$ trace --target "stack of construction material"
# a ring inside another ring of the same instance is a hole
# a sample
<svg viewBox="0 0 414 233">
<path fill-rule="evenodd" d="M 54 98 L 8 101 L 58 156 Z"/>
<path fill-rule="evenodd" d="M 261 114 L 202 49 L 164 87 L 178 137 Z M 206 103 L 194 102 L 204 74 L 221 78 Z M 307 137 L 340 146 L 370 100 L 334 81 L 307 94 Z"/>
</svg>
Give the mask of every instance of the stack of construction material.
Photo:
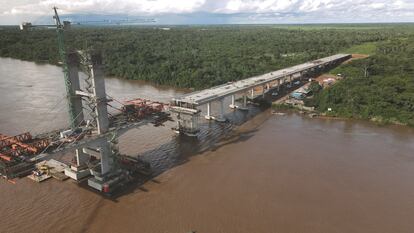
<svg viewBox="0 0 414 233">
<path fill-rule="evenodd" d="M 34 164 L 27 160 L 34 155 L 40 154 L 49 144 L 49 139 L 34 139 L 30 133 L 26 132 L 15 136 L 9 136 L 0 134 L 0 174 L 4 177 L 8 179 L 19 177 L 26 175 L 31 172 L 34 168 Z"/>
<path fill-rule="evenodd" d="M 125 102 L 123 108 L 124 113 L 132 115 L 140 119 L 144 118 L 154 113 L 158 113 L 164 111 L 165 107 L 166 106 L 162 103 L 145 99 L 141 99 L 140 98 L 131 100 Z"/>
</svg>

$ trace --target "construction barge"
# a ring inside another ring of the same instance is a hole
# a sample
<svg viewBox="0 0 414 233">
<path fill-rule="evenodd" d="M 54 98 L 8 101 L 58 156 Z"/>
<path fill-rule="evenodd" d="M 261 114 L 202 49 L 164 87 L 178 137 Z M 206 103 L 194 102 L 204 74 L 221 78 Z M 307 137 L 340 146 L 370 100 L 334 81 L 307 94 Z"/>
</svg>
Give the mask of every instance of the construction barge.
<svg viewBox="0 0 414 233">
<path fill-rule="evenodd" d="M 79 165 L 75 155 L 70 163 L 64 163 L 50 158 L 58 152 L 62 152 L 79 144 L 93 140 L 99 137 L 95 127 L 88 125 L 89 121 L 86 121 L 74 130 L 69 129 L 57 130 L 33 136 L 28 132 L 23 133 L 15 136 L 8 136 L 0 133 L 0 175 L 7 180 L 12 180 L 18 178 L 27 177 L 37 182 L 42 182 L 52 177 L 59 180 L 64 180 L 71 178 L 80 182 L 89 177 L 93 177 L 87 183 L 93 188 L 99 191 L 107 193 L 111 192 L 118 187 L 122 186 L 131 181 L 136 179 L 140 175 L 147 176 L 151 174 L 151 169 L 150 164 L 142 159 L 120 154 L 117 150 L 116 146 L 112 145 L 111 151 L 113 156 L 113 171 L 109 176 L 105 177 L 107 182 L 102 185 L 99 181 L 103 181 L 100 160 L 99 150 L 94 150 L 91 148 L 83 148 L 88 150 L 90 156 L 86 162 Z M 119 113 L 110 115 L 109 120 L 109 130 L 114 132 L 118 129 L 126 129 L 141 124 L 151 124 L 155 126 L 160 126 L 166 121 L 171 120 L 168 110 L 170 105 L 159 102 L 140 98 L 131 100 L 124 101 L 121 108 L 117 108 Z"/>
</svg>

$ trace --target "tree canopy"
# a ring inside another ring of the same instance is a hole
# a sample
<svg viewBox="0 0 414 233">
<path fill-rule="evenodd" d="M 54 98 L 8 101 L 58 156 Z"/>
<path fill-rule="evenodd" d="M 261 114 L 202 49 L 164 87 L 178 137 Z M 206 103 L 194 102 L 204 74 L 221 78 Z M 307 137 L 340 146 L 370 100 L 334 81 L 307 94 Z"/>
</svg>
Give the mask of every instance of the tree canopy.
<svg viewBox="0 0 414 233">
<path fill-rule="evenodd" d="M 395 38 L 389 41 L 379 43 L 375 54 L 368 58 L 360 60 L 356 60 L 348 64 L 343 65 L 332 71 L 332 73 L 340 73 L 346 77 L 344 80 L 325 90 L 317 94 L 312 102 L 322 113 L 331 107 L 333 111 L 329 114 L 339 116 L 369 119 L 381 122 L 402 123 L 414 126 L 414 36 L 412 35 L 407 38 Z"/>
<path fill-rule="evenodd" d="M 138 79 L 174 86 L 199 89 L 221 84 L 230 81 L 238 80 L 333 54 L 352 46 L 370 42 L 375 42 L 387 40 L 398 34 L 406 34 L 405 26 L 379 28 L 370 26 L 366 27 L 341 28 L 317 26 L 301 27 L 247 26 L 231 26 L 221 26 L 191 27 L 187 26 L 173 27 L 169 31 L 154 27 L 115 27 L 73 28 L 64 32 L 67 49 L 82 49 L 91 47 L 102 50 L 106 74 L 129 79 Z M 55 30 L 42 30 L 20 31 L 16 29 L 3 29 L 0 34 L 0 56 L 9 57 L 39 62 L 58 63 L 58 55 Z"/>
</svg>

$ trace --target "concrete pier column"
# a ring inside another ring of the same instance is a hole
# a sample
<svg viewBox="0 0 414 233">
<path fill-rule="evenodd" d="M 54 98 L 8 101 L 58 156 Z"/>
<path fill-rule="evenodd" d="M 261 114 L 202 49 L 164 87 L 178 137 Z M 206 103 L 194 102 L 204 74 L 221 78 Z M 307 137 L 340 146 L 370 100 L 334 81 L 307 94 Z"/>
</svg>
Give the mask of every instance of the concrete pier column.
<svg viewBox="0 0 414 233">
<path fill-rule="evenodd" d="M 71 165 L 71 166 L 64 169 L 64 174 L 70 178 L 78 181 L 92 174 L 91 173 L 89 169 L 89 168 L 87 163 L 91 155 L 84 151 L 87 148 L 80 148 L 75 150 L 76 154 L 75 153 L 76 165 Z"/>
<path fill-rule="evenodd" d="M 79 166 L 85 165 L 86 163 L 89 159 L 89 155 L 85 153 L 84 154 L 83 148 L 79 148 L 81 149 L 76 149 L 76 153 L 75 155 L 76 161 L 76 165 Z"/>
<path fill-rule="evenodd" d="M 243 111 L 247 111 L 248 110 L 247 103 L 247 98 L 246 94 L 243 94 L 243 99 L 242 106 L 239 106 L 238 109 Z"/>
<path fill-rule="evenodd" d="M 231 98 L 231 104 L 228 106 L 233 109 L 238 108 L 237 104 L 236 106 L 235 103 L 235 95 L 232 95 Z"/>
<path fill-rule="evenodd" d="M 219 115 L 216 117 L 215 118 L 216 121 L 221 122 L 225 122 L 226 120 L 224 116 L 224 98 L 223 98 L 219 100 L 220 104 L 220 108 Z"/>
<path fill-rule="evenodd" d="M 262 91 L 262 98 L 265 98 L 265 90 L 266 86 L 264 85 L 263 84 Z"/>
<path fill-rule="evenodd" d="M 110 171 L 112 167 L 113 162 L 111 152 L 110 144 L 106 142 L 99 145 L 101 146 L 99 149 L 101 157 L 101 174 L 104 175 Z"/>
<path fill-rule="evenodd" d="M 208 102 L 207 105 L 207 114 L 205 115 L 205 119 L 210 120 L 212 119 L 211 112 L 211 102 Z"/>
<path fill-rule="evenodd" d="M 277 79 L 277 90 L 280 91 L 280 87 L 281 83 L 280 79 Z"/>
<path fill-rule="evenodd" d="M 254 88 L 252 88 L 251 91 L 251 99 L 255 98 L 254 97 Z"/>
</svg>

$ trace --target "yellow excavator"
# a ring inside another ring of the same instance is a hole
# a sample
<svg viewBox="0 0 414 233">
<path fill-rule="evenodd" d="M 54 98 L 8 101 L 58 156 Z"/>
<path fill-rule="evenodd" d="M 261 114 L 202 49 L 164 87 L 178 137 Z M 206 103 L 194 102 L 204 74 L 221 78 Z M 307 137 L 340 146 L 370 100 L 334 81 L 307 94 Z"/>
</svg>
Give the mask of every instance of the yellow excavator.
<svg viewBox="0 0 414 233">
<path fill-rule="evenodd" d="M 39 166 L 37 170 L 33 171 L 33 174 L 36 176 L 42 176 L 44 174 L 48 175 L 50 174 L 50 170 L 51 168 L 46 164 L 42 164 L 44 165 Z"/>
</svg>

